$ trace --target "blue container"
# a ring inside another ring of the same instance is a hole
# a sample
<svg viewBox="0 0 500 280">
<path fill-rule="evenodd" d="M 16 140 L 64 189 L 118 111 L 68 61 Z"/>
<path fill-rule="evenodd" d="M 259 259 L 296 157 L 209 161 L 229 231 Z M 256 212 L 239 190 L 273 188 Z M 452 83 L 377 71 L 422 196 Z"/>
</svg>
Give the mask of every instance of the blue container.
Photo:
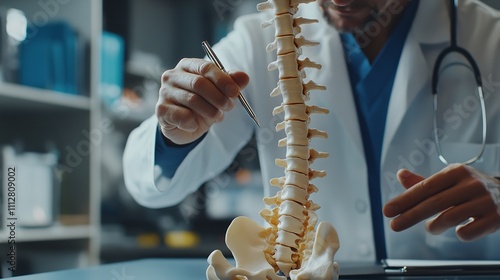
<svg viewBox="0 0 500 280">
<path fill-rule="evenodd" d="M 123 38 L 115 34 L 107 32 L 102 32 L 101 45 L 101 73 L 100 96 L 104 103 L 110 107 L 122 96 L 123 87 L 125 46 Z"/>
<path fill-rule="evenodd" d="M 79 50 L 78 35 L 68 23 L 64 22 L 51 22 L 43 26 L 38 27 L 37 32 L 23 42 L 20 47 L 20 57 L 19 80 L 20 84 L 33 87 L 52 90 L 72 94 L 77 94 L 79 90 L 79 82 L 81 76 L 83 66 L 79 63 L 79 57 L 83 52 Z"/>
</svg>

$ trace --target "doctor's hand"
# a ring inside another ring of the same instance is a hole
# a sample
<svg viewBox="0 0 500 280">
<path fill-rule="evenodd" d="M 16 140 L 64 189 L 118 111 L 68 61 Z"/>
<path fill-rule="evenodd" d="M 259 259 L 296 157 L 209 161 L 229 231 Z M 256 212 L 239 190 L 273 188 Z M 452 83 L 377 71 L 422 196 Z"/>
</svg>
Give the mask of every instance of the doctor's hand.
<svg viewBox="0 0 500 280">
<path fill-rule="evenodd" d="M 180 61 L 174 69 L 167 70 L 162 76 L 162 85 L 159 92 L 159 99 L 156 105 L 156 114 L 162 134 L 174 144 L 185 144 L 193 142 L 204 134 L 213 124 L 223 120 L 224 112 L 230 111 L 234 106 L 233 98 L 237 98 L 239 91 L 247 85 L 249 81 L 248 75 L 242 72 L 231 72 L 227 74 L 220 70 L 214 63 L 201 59 L 191 59 L 185 58 Z"/>
<path fill-rule="evenodd" d="M 391 224 L 392 229 L 396 231 L 402 231 L 424 220 L 436 215 L 425 223 L 427 231 L 433 234 L 440 234 L 450 228 L 455 227 L 457 237 L 463 241 L 472 241 L 494 232 L 500 228 L 500 181 L 488 176 L 469 166 L 460 164 L 453 164 L 428 178 L 424 178 L 407 170 L 399 170 L 398 179 L 407 190 L 403 193 L 386 204 L 383 210 L 384 215 L 392 219 Z"/>
</svg>

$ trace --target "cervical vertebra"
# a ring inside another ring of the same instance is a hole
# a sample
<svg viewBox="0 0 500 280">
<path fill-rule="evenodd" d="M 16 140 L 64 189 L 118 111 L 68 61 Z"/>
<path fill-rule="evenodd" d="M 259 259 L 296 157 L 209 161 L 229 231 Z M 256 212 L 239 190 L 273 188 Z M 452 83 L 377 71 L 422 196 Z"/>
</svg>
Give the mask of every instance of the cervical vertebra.
<svg viewBox="0 0 500 280">
<path fill-rule="evenodd" d="M 275 41 L 268 45 L 267 51 L 277 51 L 277 60 L 269 65 L 268 70 L 279 70 L 279 80 L 277 88 L 271 92 L 271 96 L 282 96 L 284 102 L 274 110 L 273 115 L 284 113 L 284 121 L 275 126 L 277 131 L 285 131 L 286 137 L 277 143 L 279 147 L 286 147 L 286 159 L 276 159 L 276 164 L 285 169 L 285 176 L 271 180 L 271 185 L 281 188 L 274 197 L 264 198 L 264 203 L 275 208 L 262 210 L 260 214 L 270 226 L 265 229 L 249 219 L 244 217 L 236 218 L 227 230 L 226 242 L 236 261 L 236 267 L 232 267 L 224 258 L 220 251 L 213 251 L 208 260 L 210 265 L 207 271 L 207 279 L 246 279 L 313 279 L 338 279 L 338 267 L 334 260 L 334 255 L 339 247 L 338 237 L 334 228 L 326 222 L 320 222 L 316 230 L 317 216 L 314 211 L 320 207 L 309 199 L 310 194 L 319 191 L 310 181 L 316 178 L 326 176 L 325 172 L 311 169 L 310 165 L 315 159 L 328 157 L 327 153 L 317 151 L 309 147 L 310 139 L 316 137 L 327 138 L 327 133 L 308 127 L 311 113 L 328 114 L 328 109 L 306 105 L 311 90 L 326 90 L 312 81 L 304 83 L 306 76 L 304 68 L 313 68 L 320 69 L 321 65 L 311 61 L 307 58 L 300 60 L 302 46 L 312 46 L 317 44 L 297 35 L 301 32 L 301 25 L 317 22 L 314 20 L 295 17 L 299 4 L 314 2 L 316 0 L 269 0 L 257 6 L 259 10 L 273 9 L 275 16 L 272 20 L 264 23 L 263 27 L 275 25 Z M 287 277 L 278 276 L 278 271 Z"/>
</svg>

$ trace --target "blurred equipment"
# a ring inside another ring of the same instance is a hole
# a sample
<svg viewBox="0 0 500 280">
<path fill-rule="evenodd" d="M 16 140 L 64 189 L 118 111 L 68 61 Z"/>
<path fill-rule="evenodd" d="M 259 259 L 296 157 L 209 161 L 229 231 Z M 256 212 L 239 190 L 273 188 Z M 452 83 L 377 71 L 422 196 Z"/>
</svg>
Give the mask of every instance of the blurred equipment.
<svg viewBox="0 0 500 280">
<path fill-rule="evenodd" d="M 18 78 L 17 76 L 19 65 L 19 44 L 27 37 L 27 19 L 24 13 L 19 10 L 10 8 L 10 9 L 0 7 L 0 82 L 4 81 L 13 83 L 17 82 Z"/>
<path fill-rule="evenodd" d="M 5 202 L 7 197 L 11 197 L 15 199 L 15 206 L 12 216 L 17 218 L 17 225 L 21 227 L 40 227 L 49 226 L 54 223 L 58 209 L 58 181 L 54 173 L 57 163 L 57 155 L 53 153 L 38 153 L 30 152 L 18 153 L 12 146 L 5 146 L 2 151 L 3 157 L 3 188 L 4 192 L 3 196 Z M 15 196 L 7 195 L 6 191 L 11 189 Z M 8 182 L 11 182 L 13 188 L 8 188 Z M 6 179 L 8 175 L 9 180 Z"/>
<path fill-rule="evenodd" d="M 83 59 L 83 49 L 80 45 L 78 34 L 68 23 L 62 21 L 60 22 L 51 22 L 30 32 L 30 36 L 25 39 L 20 46 L 20 56 L 19 83 L 23 85 L 62 92 L 72 94 L 78 94 L 81 90 L 82 79 Z"/>
<path fill-rule="evenodd" d="M 124 65 L 125 45 L 122 37 L 109 32 L 103 32 L 101 39 L 101 76 L 100 95 L 105 105 L 112 107 L 117 100 L 121 98 L 123 87 Z"/>
</svg>

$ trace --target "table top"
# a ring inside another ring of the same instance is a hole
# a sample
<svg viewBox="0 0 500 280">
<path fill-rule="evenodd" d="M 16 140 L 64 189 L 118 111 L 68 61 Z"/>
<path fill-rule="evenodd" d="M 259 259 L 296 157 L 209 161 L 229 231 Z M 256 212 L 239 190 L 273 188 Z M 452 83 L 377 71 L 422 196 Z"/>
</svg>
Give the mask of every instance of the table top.
<svg viewBox="0 0 500 280">
<path fill-rule="evenodd" d="M 133 261 L 109 264 L 80 269 L 76 269 L 47 273 L 16 277 L 10 278 L 18 280 L 87 280 L 138 280 L 142 279 L 155 280 L 177 280 L 181 279 L 190 280 L 201 280 L 205 279 L 205 272 L 208 265 L 206 259 L 145 259 Z M 500 279 L 500 274 L 496 275 L 472 275 L 450 276 L 445 275 L 409 276 L 391 276 L 383 273 L 383 268 L 374 266 L 368 267 L 365 265 L 352 264 L 350 265 L 341 265 L 341 275 L 340 279 L 365 280 L 369 279 L 386 280 L 462 280 L 496 280 Z"/>
</svg>

